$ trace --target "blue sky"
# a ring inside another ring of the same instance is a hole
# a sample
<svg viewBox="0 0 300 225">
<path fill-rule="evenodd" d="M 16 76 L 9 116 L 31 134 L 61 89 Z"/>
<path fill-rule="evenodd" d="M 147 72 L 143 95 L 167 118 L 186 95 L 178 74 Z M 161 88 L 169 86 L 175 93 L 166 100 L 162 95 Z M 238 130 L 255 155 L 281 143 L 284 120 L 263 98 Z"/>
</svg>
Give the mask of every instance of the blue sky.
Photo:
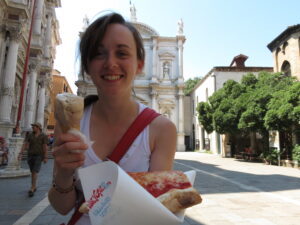
<svg viewBox="0 0 300 225">
<path fill-rule="evenodd" d="M 274 39 L 289 26 L 293 25 L 300 24 L 300 0 L 244 0 L 131 0 L 137 11 L 137 20 L 150 26 L 156 30 L 162 36 L 176 36 L 177 30 L 177 22 L 181 17 L 184 23 L 184 34 L 186 37 L 186 41 L 184 45 L 184 76 L 186 80 L 198 76 L 204 76 L 209 70 L 215 66 L 229 66 L 234 56 L 241 54 L 249 56 L 245 66 L 273 66 L 272 55 L 267 46 Z M 66 76 L 74 91 L 77 91 L 74 83 L 77 78 L 75 70 L 75 54 L 79 31 L 82 30 L 83 22 L 83 18 L 86 14 L 91 20 L 98 12 L 109 9 L 121 13 L 125 18 L 130 19 L 129 0 L 86 0 L 82 1 L 62 1 L 62 7 L 55 10 L 60 24 L 60 35 L 63 43 L 57 47 L 57 53 L 54 68 L 59 70 L 63 76 Z"/>
</svg>

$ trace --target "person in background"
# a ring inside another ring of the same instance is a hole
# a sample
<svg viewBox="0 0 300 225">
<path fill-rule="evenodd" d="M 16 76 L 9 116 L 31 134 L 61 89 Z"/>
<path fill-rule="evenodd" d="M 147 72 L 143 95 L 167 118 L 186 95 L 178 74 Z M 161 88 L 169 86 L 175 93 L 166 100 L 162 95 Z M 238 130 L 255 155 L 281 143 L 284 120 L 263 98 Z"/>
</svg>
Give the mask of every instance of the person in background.
<svg viewBox="0 0 300 225">
<path fill-rule="evenodd" d="M 1 165 L 7 165 L 8 161 L 8 153 L 9 149 L 8 149 L 6 141 L 4 137 L 0 136 L 0 151 L 1 161 Z"/>
<path fill-rule="evenodd" d="M 47 154 L 47 149 L 48 139 L 47 135 L 42 132 L 42 125 L 39 122 L 31 124 L 32 128 L 32 132 L 27 135 L 25 139 L 24 143 L 20 152 L 20 157 L 25 149 L 26 151 L 27 149 L 27 162 L 29 166 L 31 173 L 31 187 L 28 192 L 29 197 L 32 197 L 37 189 L 37 179 L 39 171 L 40 171 L 42 162 L 46 163 L 48 159 Z"/>
<path fill-rule="evenodd" d="M 53 208 L 61 214 L 66 214 L 78 206 L 79 199 L 83 196 L 79 178 L 75 171 L 80 167 L 86 167 L 104 161 L 113 151 L 115 147 L 128 128 L 135 119 L 147 106 L 136 101 L 132 95 L 133 82 L 136 76 L 142 72 L 145 59 L 145 52 L 142 39 L 135 27 L 129 22 L 125 21 L 123 17 L 115 12 L 102 16 L 91 23 L 82 36 L 80 44 L 81 64 L 84 73 L 88 74 L 97 89 L 98 96 L 94 97 L 92 102 L 86 106 L 81 121 L 81 131 L 89 140 L 93 140 L 93 144 L 89 147 L 76 135 L 62 133 L 56 125 L 53 153 L 54 159 L 53 186 L 49 191 L 48 198 Z M 119 166 L 128 172 L 137 172 L 171 170 L 173 166 L 173 162 L 176 149 L 177 132 L 174 123 L 162 115 L 159 115 L 142 131 L 128 150 L 127 154 L 120 160 Z M 75 224 L 91 224 L 88 214 L 83 216 Z M 72 150 L 84 150 L 79 153 L 72 153 Z"/>
</svg>

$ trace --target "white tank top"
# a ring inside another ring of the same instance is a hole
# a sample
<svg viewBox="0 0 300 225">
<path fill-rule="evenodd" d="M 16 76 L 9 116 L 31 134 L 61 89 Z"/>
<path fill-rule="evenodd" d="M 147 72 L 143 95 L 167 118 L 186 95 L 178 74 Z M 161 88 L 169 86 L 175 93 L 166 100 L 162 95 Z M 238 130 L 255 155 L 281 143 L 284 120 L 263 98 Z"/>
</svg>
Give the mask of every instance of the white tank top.
<svg viewBox="0 0 300 225">
<path fill-rule="evenodd" d="M 119 163 L 119 166 L 128 172 L 139 172 L 148 171 L 149 169 L 150 154 L 151 154 L 149 143 L 149 126 L 147 126 L 137 137 Z M 81 132 L 86 136 L 87 140 L 90 140 L 90 120 L 93 104 L 89 105 L 84 111 L 83 117 L 81 120 Z M 89 166 L 96 163 L 102 162 L 102 160 L 95 154 L 94 150 L 90 147 L 86 152 L 86 158 L 84 163 L 84 167 Z M 139 114 L 147 107 L 140 103 L 139 104 Z"/>
<path fill-rule="evenodd" d="M 122 158 L 119 163 L 119 166 L 123 169 L 128 172 L 144 172 L 149 170 L 149 165 L 151 152 L 149 144 L 149 124 L 137 137 L 130 147 L 127 152 Z M 86 136 L 87 140 L 90 140 L 90 120 L 93 104 L 85 108 L 83 116 L 81 120 L 81 132 Z M 86 158 L 83 167 L 86 167 L 98 163 L 103 162 L 95 153 L 93 149 L 89 147 L 85 154 Z M 77 221 L 76 225 L 90 225 L 91 223 L 88 215 L 85 214 Z M 147 107 L 139 102 L 139 113 L 140 113 Z M 80 189 L 79 185 L 75 185 Z"/>
</svg>

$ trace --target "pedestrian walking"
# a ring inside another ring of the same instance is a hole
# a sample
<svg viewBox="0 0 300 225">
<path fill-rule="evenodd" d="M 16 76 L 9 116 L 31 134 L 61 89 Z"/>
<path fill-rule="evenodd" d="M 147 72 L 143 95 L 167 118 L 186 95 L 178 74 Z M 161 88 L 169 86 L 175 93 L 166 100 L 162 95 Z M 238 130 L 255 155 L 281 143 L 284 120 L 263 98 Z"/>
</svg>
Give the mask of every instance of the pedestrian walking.
<svg viewBox="0 0 300 225">
<path fill-rule="evenodd" d="M 42 162 L 46 163 L 48 159 L 47 156 L 47 149 L 48 139 L 47 135 L 42 132 L 42 125 L 38 122 L 36 123 L 31 124 L 32 128 L 32 132 L 28 133 L 26 137 L 20 153 L 20 157 L 25 149 L 26 151 L 27 149 L 27 162 L 29 166 L 31 173 L 31 187 L 28 192 L 29 197 L 32 197 L 37 189 L 37 180 L 38 174 L 40 170 Z"/>
</svg>

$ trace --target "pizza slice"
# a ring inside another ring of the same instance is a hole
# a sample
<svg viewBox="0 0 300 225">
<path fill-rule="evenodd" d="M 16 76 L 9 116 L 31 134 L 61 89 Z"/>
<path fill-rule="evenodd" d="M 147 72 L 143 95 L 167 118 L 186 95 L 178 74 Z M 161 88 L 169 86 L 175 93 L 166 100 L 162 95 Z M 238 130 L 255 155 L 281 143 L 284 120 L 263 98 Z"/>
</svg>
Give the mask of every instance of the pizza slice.
<svg viewBox="0 0 300 225">
<path fill-rule="evenodd" d="M 192 187 L 192 186 L 186 175 L 181 171 L 155 171 L 153 172 L 146 172 L 128 173 L 133 179 L 143 187 L 151 194 L 156 198 L 167 208 L 172 212 L 176 213 L 182 210 L 200 203 L 202 202 L 202 198 L 196 189 Z"/>
<path fill-rule="evenodd" d="M 156 198 L 167 208 L 172 212 L 176 213 L 182 210 L 200 203 L 203 201 L 199 193 L 192 185 L 185 174 L 181 171 L 155 171 L 153 172 L 130 172 L 128 173 L 134 180 L 148 191 L 152 195 Z M 91 202 L 92 201 L 88 200 L 81 205 L 79 209 L 80 213 L 88 213 L 91 208 Z"/>
</svg>

